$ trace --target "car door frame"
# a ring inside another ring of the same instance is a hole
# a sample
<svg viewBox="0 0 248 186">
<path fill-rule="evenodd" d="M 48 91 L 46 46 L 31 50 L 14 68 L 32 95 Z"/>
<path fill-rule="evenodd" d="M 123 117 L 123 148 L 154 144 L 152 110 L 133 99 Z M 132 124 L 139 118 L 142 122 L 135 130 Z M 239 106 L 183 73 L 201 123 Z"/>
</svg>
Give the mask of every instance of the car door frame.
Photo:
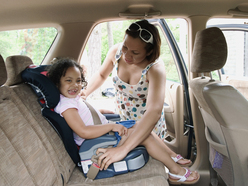
<svg viewBox="0 0 248 186">
<path fill-rule="evenodd" d="M 168 83 L 168 79 L 167 82 L 168 86 L 166 86 L 166 102 L 164 103 L 165 107 L 165 114 L 167 125 L 167 130 L 168 130 L 165 142 L 168 146 L 176 152 L 181 154 L 185 157 L 192 158 L 192 155 L 196 155 L 196 152 L 192 152 L 192 143 L 194 139 L 194 130 L 193 123 L 192 114 L 189 95 L 188 84 L 188 72 L 183 56 L 171 31 L 168 25 L 164 19 L 150 19 L 149 22 L 156 25 L 160 26 L 161 30 L 162 30 L 170 48 L 180 79 L 180 83 Z M 172 123 L 170 127 L 169 123 Z"/>
</svg>

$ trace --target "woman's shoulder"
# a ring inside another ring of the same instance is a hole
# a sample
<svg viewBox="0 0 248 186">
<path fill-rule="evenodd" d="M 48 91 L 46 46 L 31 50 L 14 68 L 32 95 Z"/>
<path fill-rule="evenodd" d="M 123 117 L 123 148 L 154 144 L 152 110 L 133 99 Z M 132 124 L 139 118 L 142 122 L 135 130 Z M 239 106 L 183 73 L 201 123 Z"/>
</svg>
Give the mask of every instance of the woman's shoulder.
<svg viewBox="0 0 248 186">
<path fill-rule="evenodd" d="M 118 44 L 113 45 L 109 50 L 106 58 L 114 62 L 115 60 L 116 62 L 116 55 L 118 55 L 119 51 L 120 50 L 122 45 L 120 44 L 122 43 L 118 43 Z"/>
<path fill-rule="evenodd" d="M 148 76 L 150 73 L 150 76 L 156 75 L 157 76 L 165 77 L 166 73 L 164 64 L 162 60 L 160 59 L 159 59 L 154 62 L 152 64 L 148 72 Z"/>
<path fill-rule="evenodd" d="M 114 45 L 109 49 L 108 53 L 110 53 L 114 55 L 116 54 L 119 49 L 121 49 L 122 43 L 119 43 Z"/>
<path fill-rule="evenodd" d="M 162 60 L 161 59 L 157 59 L 156 61 L 151 63 L 146 66 L 146 69 L 152 70 L 153 68 L 153 71 L 164 69 L 164 64 Z"/>
</svg>

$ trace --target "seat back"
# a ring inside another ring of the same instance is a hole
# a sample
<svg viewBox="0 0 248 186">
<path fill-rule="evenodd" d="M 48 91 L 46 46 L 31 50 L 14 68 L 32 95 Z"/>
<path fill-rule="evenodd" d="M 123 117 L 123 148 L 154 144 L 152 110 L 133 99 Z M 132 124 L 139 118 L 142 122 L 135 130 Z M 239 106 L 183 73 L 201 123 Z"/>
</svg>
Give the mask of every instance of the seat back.
<svg viewBox="0 0 248 186">
<path fill-rule="evenodd" d="M 221 81 L 215 80 L 211 77 L 211 71 L 218 70 L 222 68 L 225 64 L 227 56 L 227 45 L 222 31 L 218 28 L 209 28 L 197 33 L 193 51 L 191 66 L 191 72 L 196 73 L 201 73 L 203 76 L 195 78 L 190 81 L 189 85 L 198 103 L 205 125 L 205 132 L 206 138 L 209 143 L 209 159 L 212 167 L 221 177 L 227 185 L 248 185 L 247 173 L 247 169 L 248 149 L 244 146 L 244 142 L 248 139 L 248 119 L 247 115 L 248 107 L 248 102 L 242 94 L 231 85 L 222 83 Z M 210 77 L 204 76 L 209 73 Z"/>
<path fill-rule="evenodd" d="M 53 165 L 53 161 L 49 153 L 51 149 L 47 149 L 44 143 L 44 133 L 35 126 L 39 126 L 38 122 L 33 117 L 33 116 L 19 98 L 18 95 L 12 87 L 6 86 L 6 83 L 0 87 L 0 119 L 1 117 L 0 126 L 0 149 L 1 155 L 0 162 L 1 166 L 0 171 L 0 185 L 54 185 L 63 183 L 60 174 Z M 6 59 L 6 68 L 2 68 L 0 73 L 2 76 L 2 71 L 7 71 L 6 75 L 5 82 L 8 74 L 8 78 L 11 77 L 7 67 L 11 67 L 7 63 Z"/>
<path fill-rule="evenodd" d="M 1 116 L 0 127 L 2 131 L 4 127 L 11 133 L 11 137 L 5 130 L 4 132 L 7 136 L 8 140 L 12 140 L 15 136 L 20 135 L 19 140 L 11 142 L 13 147 L 17 142 L 15 149 L 23 149 L 22 153 L 13 151 L 12 154 L 8 153 L 9 156 L 21 156 L 22 161 L 16 160 L 20 164 L 12 164 L 16 166 L 11 166 L 11 161 L 8 161 L 8 156 L 1 161 L 6 162 L 6 166 L 0 166 L 4 169 L 3 174 L 8 173 L 8 178 L 5 174 L 4 176 L 7 180 L 8 185 L 14 185 L 15 180 L 21 180 L 22 172 L 15 168 L 24 164 L 27 168 L 27 175 L 30 179 L 20 183 L 19 185 L 63 185 L 63 183 L 67 183 L 75 167 L 75 165 L 68 154 L 67 154 L 62 141 L 50 125 L 41 114 L 41 107 L 37 101 L 37 97 L 34 93 L 30 86 L 24 83 L 21 77 L 21 72 L 28 66 L 33 64 L 32 60 L 26 56 L 21 56 L 17 55 L 6 58 L 6 69 L 8 78 L 4 86 L 0 87 L 1 96 L 0 103 Z M 18 170 L 10 174 L 11 169 Z M 30 158 L 23 159 L 22 156 L 26 156 Z M 22 148 L 18 146 L 22 145 L 26 148 Z M 37 145 L 40 148 L 32 147 Z M 38 156 L 38 158 L 33 158 L 34 156 Z M 20 131 L 17 126 L 21 128 Z"/>
</svg>

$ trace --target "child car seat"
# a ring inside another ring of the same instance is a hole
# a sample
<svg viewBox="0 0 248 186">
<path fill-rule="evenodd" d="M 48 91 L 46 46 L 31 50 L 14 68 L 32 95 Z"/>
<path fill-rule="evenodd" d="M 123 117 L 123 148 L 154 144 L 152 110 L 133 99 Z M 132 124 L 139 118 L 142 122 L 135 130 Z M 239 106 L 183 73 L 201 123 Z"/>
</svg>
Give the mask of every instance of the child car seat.
<svg viewBox="0 0 248 186">
<path fill-rule="evenodd" d="M 74 141 L 73 132 L 66 122 L 64 118 L 57 113 L 52 109 L 58 104 L 60 97 L 60 92 L 51 80 L 46 76 L 48 65 L 35 66 L 30 66 L 22 72 L 22 78 L 26 83 L 30 85 L 38 97 L 38 101 L 42 107 L 42 114 L 47 120 L 58 134 L 62 140 L 66 150 L 75 164 L 76 164 L 87 178 L 87 176 L 91 179 L 97 179 L 111 177 L 115 175 L 126 173 L 129 171 L 133 171 L 139 169 L 145 165 L 149 161 L 149 156 L 144 146 L 137 147 L 128 153 L 128 154 L 122 161 L 111 164 L 108 169 L 103 171 L 99 171 L 99 168 L 94 161 L 95 153 L 99 147 L 103 148 L 115 145 L 117 140 L 115 135 L 110 135 L 106 134 L 98 138 L 87 140 L 84 141 L 80 148 L 80 153 L 79 149 Z M 91 173 L 93 169 L 93 174 L 89 175 L 88 171 Z"/>
</svg>

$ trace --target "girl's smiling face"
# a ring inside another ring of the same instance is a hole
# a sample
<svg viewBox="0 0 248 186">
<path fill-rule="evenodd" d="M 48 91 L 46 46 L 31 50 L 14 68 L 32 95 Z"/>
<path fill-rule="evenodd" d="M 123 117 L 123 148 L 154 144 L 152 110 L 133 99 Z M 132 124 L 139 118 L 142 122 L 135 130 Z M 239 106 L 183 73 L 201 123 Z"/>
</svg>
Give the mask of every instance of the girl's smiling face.
<svg viewBox="0 0 248 186">
<path fill-rule="evenodd" d="M 59 88 L 60 93 L 66 97 L 71 98 L 75 98 L 80 92 L 82 88 L 82 82 L 80 70 L 76 67 L 69 67 L 66 72 L 65 75 L 60 78 L 60 84 L 58 88 Z"/>
</svg>

